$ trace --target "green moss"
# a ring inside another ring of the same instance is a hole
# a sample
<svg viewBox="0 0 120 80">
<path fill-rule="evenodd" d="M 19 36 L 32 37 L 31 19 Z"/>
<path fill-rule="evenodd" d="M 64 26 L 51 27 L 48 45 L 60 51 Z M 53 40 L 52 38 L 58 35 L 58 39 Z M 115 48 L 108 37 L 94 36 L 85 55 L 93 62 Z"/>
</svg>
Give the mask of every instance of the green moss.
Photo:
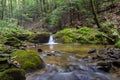
<svg viewBox="0 0 120 80">
<path fill-rule="evenodd" d="M 43 63 L 42 59 L 34 52 L 32 51 L 18 50 L 14 52 L 13 51 L 12 56 L 16 56 L 16 59 L 15 57 L 14 61 L 18 61 L 23 69 L 27 71 L 37 69 L 40 67 L 43 67 L 44 66 Z"/>
<path fill-rule="evenodd" d="M 72 28 L 68 28 L 58 32 L 55 34 L 56 38 L 58 42 L 63 42 L 67 43 L 65 42 L 70 43 L 78 42 L 83 43 L 95 43 L 93 44 L 103 43 L 103 44 L 107 43 L 107 38 L 105 34 L 101 32 L 99 32 L 99 31 L 92 28 L 83 27 L 78 29 Z"/>
<path fill-rule="evenodd" d="M 25 71 L 21 69 L 18 69 L 14 68 L 12 69 L 8 69 L 3 72 L 0 72 L 0 80 L 25 80 Z"/>
</svg>

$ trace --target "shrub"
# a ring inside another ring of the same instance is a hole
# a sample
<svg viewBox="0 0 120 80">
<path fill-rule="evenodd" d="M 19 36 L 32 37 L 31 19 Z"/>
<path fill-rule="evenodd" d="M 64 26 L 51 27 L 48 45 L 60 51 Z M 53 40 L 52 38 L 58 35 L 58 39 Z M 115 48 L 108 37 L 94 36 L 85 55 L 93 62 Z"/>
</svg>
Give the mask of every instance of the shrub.
<svg viewBox="0 0 120 80">
<path fill-rule="evenodd" d="M 9 35 L 7 36 L 15 34 L 22 34 L 20 33 L 24 34 L 22 33 L 26 34 L 30 34 L 33 33 L 28 30 L 25 30 L 23 27 L 19 26 L 18 26 L 16 22 L 12 23 L 13 22 L 8 22 L 0 20 L 0 34 L 5 35 L 3 36 Z"/>
<path fill-rule="evenodd" d="M 22 43 L 20 40 L 14 37 L 9 37 L 5 43 L 7 45 L 9 45 L 15 47 L 20 47 Z"/>
<path fill-rule="evenodd" d="M 69 43 L 73 42 L 88 43 L 96 43 L 94 44 L 99 43 L 101 43 L 106 44 L 107 42 L 107 37 L 104 33 L 94 29 L 85 27 L 83 27 L 78 29 L 72 28 L 68 28 L 60 31 L 55 34 L 56 37 L 58 42 L 61 42 L 59 41 L 63 42 L 67 43 L 65 42 Z"/>
<path fill-rule="evenodd" d="M 115 47 L 119 47 L 120 49 L 120 39 L 115 43 Z"/>
</svg>

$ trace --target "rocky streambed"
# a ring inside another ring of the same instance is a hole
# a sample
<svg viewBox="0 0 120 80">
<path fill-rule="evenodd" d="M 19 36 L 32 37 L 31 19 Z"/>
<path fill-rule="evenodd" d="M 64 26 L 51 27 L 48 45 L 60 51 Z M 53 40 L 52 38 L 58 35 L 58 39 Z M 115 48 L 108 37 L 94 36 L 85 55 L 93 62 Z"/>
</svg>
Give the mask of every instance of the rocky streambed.
<svg viewBox="0 0 120 80">
<path fill-rule="evenodd" d="M 39 70 L 35 72 L 26 74 L 26 80 L 119 80 L 120 78 L 120 64 L 119 60 L 120 54 L 120 49 L 116 48 L 94 48 L 90 49 L 89 49 L 86 54 L 88 54 L 88 56 L 81 57 L 71 52 L 69 52 L 61 50 L 42 50 L 42 52 L 39 52 L 40 56 L 44 61 L 46 65 L 44 69 Z M 37 48 L 36 50 L 38 51 L 41 50 Z M 41 48 L 43 47 L 38 47 Z"/>
</svg>

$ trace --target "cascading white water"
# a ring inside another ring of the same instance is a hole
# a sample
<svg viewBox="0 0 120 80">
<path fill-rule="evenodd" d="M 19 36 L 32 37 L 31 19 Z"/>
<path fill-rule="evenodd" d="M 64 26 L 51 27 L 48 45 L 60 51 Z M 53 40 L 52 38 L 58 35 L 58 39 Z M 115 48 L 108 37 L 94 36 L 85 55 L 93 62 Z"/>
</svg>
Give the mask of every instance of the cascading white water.
<svg viewBox="0 0 120 80">
<path fill-rule="evenodd" d="M 54 36 L 52 35 L 50 35 L 49 39 L 48 44 L 57 44 L 54 39 Z"/>
<path fill-rule="evenodd" d="M 48 43 L 50 46 L 49 47 L 52 51 L 53 47 L 53 44 L 56 44 L 58 43 L 55 43 L 54 38 L 54 36 L 52 35 L 50 35 Z"/>
<path fill-rule="evenodd" d="M 54 43 L 54 39 L 53 35 L 50 35 L 48 44 L 54 44 L 55 42 Z"/>
</svg>

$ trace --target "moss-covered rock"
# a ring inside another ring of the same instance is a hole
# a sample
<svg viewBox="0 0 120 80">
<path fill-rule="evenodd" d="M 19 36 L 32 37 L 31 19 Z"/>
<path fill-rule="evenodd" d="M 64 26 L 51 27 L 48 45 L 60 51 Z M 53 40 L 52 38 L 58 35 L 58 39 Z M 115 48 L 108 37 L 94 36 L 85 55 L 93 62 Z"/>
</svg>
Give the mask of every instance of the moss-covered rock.
<svg viewBox="0 0 120 80">
<path fill-rule="evenodd" d="M 32 34 L 29 38 L 29 41 L 33 43 L 47 43 L 49 39 L 50 33 L 44 32 L 40 33 L 36 33 Z"/>
<path fill-rule="evenodd" d="M 14 52 L 13 51 L 12 56 L 16 57 L 12 60 L 15 61 L 16 61 L 20 64 L 21 68 L 25 70 L 26 71 L 34 70 L 40 68 L 44 66 L 42 59 L 34 52 L 32 51 L 18 50 Z"/>
<path fill-rule="evenodd" d="M 72 28 L 67 28 L 63 30 L 56 33 L 55 35 L 58 42 L 62 42 L 69 43 L 73 42 L 88 43 L 95 43 L 93 44 L 101 43 L 106 44 L 107 43 L 107 39 L 106 35 L 102 32 L 99 31 L 92 28 L 83 27 L 78 29 Z"/>
<path fill-rule="evenodd" d="M 14 68 L 12 69 L 8 69 L 2 72 L 0 72 L 0 80 L 25 80 L 25 71 L 21 69 L 18 69 Z"/>
</svg>

